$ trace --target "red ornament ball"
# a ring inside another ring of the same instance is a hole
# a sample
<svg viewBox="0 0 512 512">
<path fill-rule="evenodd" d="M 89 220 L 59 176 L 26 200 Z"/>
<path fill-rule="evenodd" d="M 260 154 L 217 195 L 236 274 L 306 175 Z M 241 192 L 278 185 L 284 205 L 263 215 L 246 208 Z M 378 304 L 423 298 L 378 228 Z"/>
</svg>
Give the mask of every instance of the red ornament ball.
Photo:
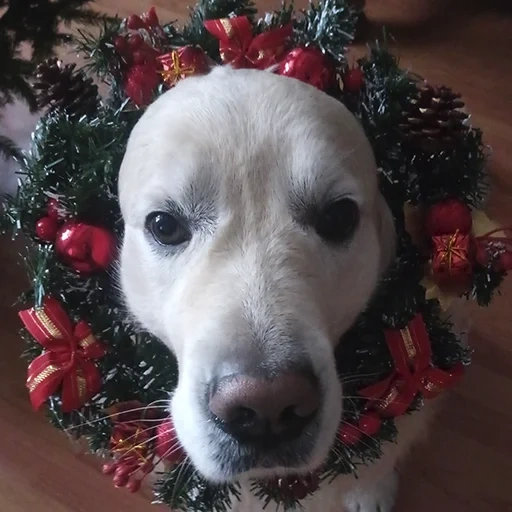
<svg viewBox="0 0 512 512">
<path fill-rule="evenodd" d="M 331 89 L 336 84 L 336 72 L 335 65 L 332 59 L 322 53 L 319 49 L 311 47 L 299 47 L 288 52 L 280 62 L 277 73 L 280 75 L 295 78 L 301 81 L 309 84 L 323 91 Z"/>
<path fill-rule="evenodd" d="M 352 93 L 356 93 L 360 91 L 363 86 L 364 82 L 364 75 L 363 71 L 359 68 L 351 68 L 344 74 L 343 79 L 343 85 L 346 92 Z"/>
<path fill-rule="evenodd" d="M 358 426 L 361 431 L 368 436 L 373 436 L 378 433 L 380 429 L 382 424 L 382 420 L 375 412 L 369 412 L 364 414 L 360 417 Z"/>
<path fill-rule="evenodd" d="M 363 432 L 362 434 L 361 430 L 354 425 L 348 423 L 344 423 L 338 430 L 338 439 L 343 443 L 347 445 L 353 445 L 357 443 L 361 439 Z"/>
<path fill-rule="evenodd" d="M 153 62 L 148 62 L 143 64 L 136 64 L 129 68 L 125 76 L 124 89 L 125 94 L 139 107 L 147 106 L 152 101 L 155 90 L 160 80 L 160 76 L 157 70 L 157 65 Z"/>
<path fill-rule="evenodd" d="M 58 232 L 56 239 L 56 250 L 59 255 L 64 261 L 78 272 L 88 273 L 96 271 L 105 270 L 112 262 L 115 252 L 116 242 L 115 238 L 111 232 L 104 228 L 74 221 L 67 222 Z"/>
<path fill-rule="evenodd" d="M 472 217 L 471 210 L 467 205 L 456 199 L 449 199 L 434 205 L 428 209 L 425 219 L 425 225 L 426 233 L 430 236 L 448 235 L 458 231 L 462 234 L 470 234 L 472 227 Z"/>
<path fill-rule="evenodd" d="M 37 221 L 35 231 L 38 238 L 45 242 L 50 243 L 54 242 L 56 238 L 59 227 L 57 220 L 48 216 L 42 218 Z"/>
<path fill-rule="evenodd" d="M 169 418 L 160 423 L 157 428 L 157 437 L 155 449 L 155 454 L 166 462 L 172 464 L 177 464 L 183 460 L 185 456 L 184 451 L 178 439 L 172 419 Z"/>
</svg>

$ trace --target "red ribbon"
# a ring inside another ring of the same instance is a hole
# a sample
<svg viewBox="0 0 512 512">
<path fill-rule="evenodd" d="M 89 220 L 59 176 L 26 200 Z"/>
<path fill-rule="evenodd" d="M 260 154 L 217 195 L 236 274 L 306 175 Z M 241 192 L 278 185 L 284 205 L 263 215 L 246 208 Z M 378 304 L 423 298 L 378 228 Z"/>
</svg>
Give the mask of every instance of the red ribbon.
<svg viewBox="0 0 512 512">
<path fill-rule="evenodd" d="M 219 48 L 222 61 L 226 64 L 230 64 L 236 68 L 249 68 L 264 69 L 277 63 L 284 52 L 287 40 L 291 37 L 293 30 L 291 24 L 265 32 L 254 37 L 251 22 L 246 16 L 205 21 L 204 26 L 213 36 L 219 40 Z"/>
<path fill-rule="evenodd" d="M 389 377 L 382 381 L 363 389 L 359 393 L 369 400 L 368 409 L 376 409 L 383 417 L 396 417 L 405 413 L 412 403 L 417 394 L 421 393 L 423 397 L 428 399 L 436 397 L 443 391 L 456 385 L 462 377 L 464 369 L 462 363 L 458 363 L 451 370 L 446 371 L 433 367 L 431 363 L 431 347 L 429 337 L 422 316 L 418 313 L 405 329 L 386 330 L 385 336 L 394 364 L 395 369 Z"/>
<path fill-rule="evenodd" d="M 93 360 L 103 357 L 106 353 L 103 345 L 93 337 L 91 329 L 84 321 L 80 321 L 74 326 L 59 302 L 52 298 L 45 298 L 42 308 L 32 308 L 19 313 L 20 318 L 28 331 L 46 350 L 32 361 L 28 369 L 28 374 L 26 383 L 34 410 L 38 408 L 61 387 L 62 408 L 63 412 L 70 412 L 79 408 L 99 391 L 101 384 L 101 376 Z"/>
<path fill-rule="evenodd" d="M 495 234 L 500 232 L 512 234 L 512 226 L 508 227 L 494 229 L 483 235 L 476 237 L 475 240 L 477 247 L 483 247 L 484 251 L 482 252 L 485 254 L 488 248 L 496 247 L 500 253 L 498 260 L 498 265 L 500 270 L 507 272 L 512 270 L 512 236 L 495 236 Z M 486 264 L 488 261 L 480 261 L 481 264 Z M 486 254 L 481 259 L 487 259 Z"/>
</svg>

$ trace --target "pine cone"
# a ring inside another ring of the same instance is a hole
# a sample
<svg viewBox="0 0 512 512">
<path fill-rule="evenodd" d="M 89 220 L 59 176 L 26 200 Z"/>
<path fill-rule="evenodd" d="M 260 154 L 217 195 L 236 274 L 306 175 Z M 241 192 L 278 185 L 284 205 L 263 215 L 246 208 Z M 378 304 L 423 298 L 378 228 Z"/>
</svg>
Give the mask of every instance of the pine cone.
<svg viewBox="0 0 512 512">
<path fill-rule="evenodd" d="M 454 93 L 451 89 L 444 86 L 434 87 L 428 84 L 422 84 L 418 89 L 418 94 L 410 100 L 408 110 L 404 112 L 400 128 L 406 139 L 415 146 L 423 150 L 435 152 L 450 149 L 469 128 L 465 122 L 469 116 L 461 110 L 465 104 L 461 99 L 461 95 Z"/>
<path fill-rule="evenodd" d="M 71 116 L 94 115 L 98 108 L 99 103 L 98 88 L 93 82 L 91 78 L 87 78 L 82 71 L 75 71 L 76 64 L 65 64 L 56 58 L 52 58 L 38 66 L 36 72 L 36 81 L 33 86 L 36 92 L 38 103 L 40 110 L 47 107 L 51 110 L 63 110 Z"/>
</svg>

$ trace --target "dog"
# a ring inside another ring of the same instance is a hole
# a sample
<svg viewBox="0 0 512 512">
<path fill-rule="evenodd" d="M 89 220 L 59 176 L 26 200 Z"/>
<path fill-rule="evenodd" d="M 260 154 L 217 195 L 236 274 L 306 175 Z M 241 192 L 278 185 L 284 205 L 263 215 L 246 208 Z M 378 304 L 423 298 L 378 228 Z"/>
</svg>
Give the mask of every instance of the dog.
<svg viewBox="0 0 512 512">
<path fill-rule="evenodd" d="M 343 334 L 366 307 L 382 275 L 394 257 L 395 237 L 393 218 L 378 188 L 378 173 L 371 147 L 359 123 L 340 102 L 307 84 L 266 71 L 233 69 L 222 65 L 206 75 L 186 78 L 148 107 L 131 134 L 119 175 L 119 197 L 125 228 L 120 260 L 120 285 L 128 309 L 140 326 L 155 335 L 173 351 L 179 364 L 179 383 L 170 396 L 169 406 L 179 440 L 197 470 L 211 482 L 241 482 L 241 499 L 232 503 L 232 512 L 263 512 L 263 503 L 249 492 L 249 479 L 311 472 L 323 463 L 334 441 L 342 412 L 343 389 L 335 369 L 334 350 Z M 415 414 L 397 418 L 398 443 L 385 445 L 381 460 L 361 470 L 358 477 L 340 476 L 303 501 L 305 512 L 389 512 L 393 507 L 397 485 L 396 464 L 425 430 L 436 407 L 428 405 Z"/>
</svg>

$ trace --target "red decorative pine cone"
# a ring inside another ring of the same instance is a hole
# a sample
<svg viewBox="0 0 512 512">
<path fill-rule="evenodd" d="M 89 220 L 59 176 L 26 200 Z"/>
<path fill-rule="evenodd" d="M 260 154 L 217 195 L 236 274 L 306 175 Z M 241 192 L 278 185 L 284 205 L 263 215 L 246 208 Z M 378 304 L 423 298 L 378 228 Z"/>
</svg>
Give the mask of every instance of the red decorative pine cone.
<svg viewBox="0 0 512 512">
<path fill-rule="evenodd" d="M 300 47 L 293 49 L 286 54 L 279 64 L 278 73 L 280 75 L 295 78 L 301 81 L 309 84 L 323 91 L 327 91 L 335 86 L 336 74 L 335 63 L 327 56 L 322 53 L 319 49 L 312 47 Z"/>
<path fill-rule="evenodd" d="M 426 231 L 429 236 L 448 235 L 458 232 L 462 234 L 470 234 L 472 227 L 472 215 L 471 210 L 467 205 L 456 199 L 449 199 L 431 206 L 427 211 L 425 221 L 425 227 Z"/>
</svg>

